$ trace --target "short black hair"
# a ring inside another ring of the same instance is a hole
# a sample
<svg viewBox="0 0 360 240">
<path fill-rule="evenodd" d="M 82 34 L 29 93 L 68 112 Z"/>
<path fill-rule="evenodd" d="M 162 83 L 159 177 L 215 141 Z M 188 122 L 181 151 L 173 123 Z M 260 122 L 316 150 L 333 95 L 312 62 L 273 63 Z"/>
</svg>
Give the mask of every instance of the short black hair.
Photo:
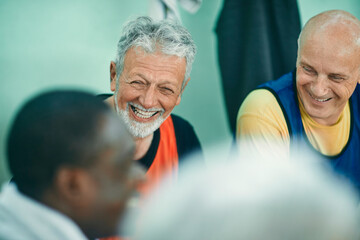
<svg viewBox="0 0 360 240">
<path fill-rule="evenodd" d="M 47 187 L 51 186 L 54 177 L 58 168 L 65 165 L 72 166 L 89 166 L 93 163 L 91 159 L 97 154 L 94 146 L 98 143 L 97 136 L 102 128 L 104 116 L 112 110 L 102 101 L 89 93 L 73 90 L 60 90 L 43 93 L 31 99 L 20 109 L 15 118 L 9 132 L 7 142 L 7 157 L 10 170 L 13 176 L 13 179 L 21 192 L 34 198 L 38 198 Z"/>
</svg>

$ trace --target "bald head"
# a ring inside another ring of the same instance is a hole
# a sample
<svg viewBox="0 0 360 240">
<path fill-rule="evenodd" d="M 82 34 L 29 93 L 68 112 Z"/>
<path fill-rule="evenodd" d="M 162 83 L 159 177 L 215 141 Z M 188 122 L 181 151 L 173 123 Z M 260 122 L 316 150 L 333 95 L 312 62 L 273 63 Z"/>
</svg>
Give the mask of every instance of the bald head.
<svg viewBox="0 0 360 240">
<path fill-rule="evenodd" d="M 305 25 L 303 29 L 300 34 L 298 41 L 299 51 L 305 43 L 309 40 L 317 40 L 327 42 L 331 42 L 336 45 L 344 51 L 349 53 L 355 50 L 360 50 L 360 21 L 354 16 L 348 12 L 341 10 L 331 10 L 319 14 L 311 18 Z"/>
</svg>

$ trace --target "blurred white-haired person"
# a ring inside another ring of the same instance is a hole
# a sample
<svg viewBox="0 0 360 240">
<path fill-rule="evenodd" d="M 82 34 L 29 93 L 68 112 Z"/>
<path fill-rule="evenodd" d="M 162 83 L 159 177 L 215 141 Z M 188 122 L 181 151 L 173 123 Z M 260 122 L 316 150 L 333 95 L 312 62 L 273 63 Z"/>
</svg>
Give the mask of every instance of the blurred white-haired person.
<svg viewBox="0 0 360 240">
<path fill-rule="evenodd" d="M 323 163 L 312 158 L 303 153 L 300 158 L 285 159 L 275 159 L 268 161 L 258 157 L 234 156 L 232 161 L 218 161 L 222 164 L 213 165 L 206 169 L 191 166 L 184 177 L 176 186 L 165 183 L 145 201 L 143 208 L 137 215 L 135 227 L 132 229 L 135 240 L 197 240 L 201 239 L 212 240 L 305 240 L 341 240 L 359 239 L 358 230 L 358 199 L 353 187 L 341 177 L 334 175 Z"/>
</svg>

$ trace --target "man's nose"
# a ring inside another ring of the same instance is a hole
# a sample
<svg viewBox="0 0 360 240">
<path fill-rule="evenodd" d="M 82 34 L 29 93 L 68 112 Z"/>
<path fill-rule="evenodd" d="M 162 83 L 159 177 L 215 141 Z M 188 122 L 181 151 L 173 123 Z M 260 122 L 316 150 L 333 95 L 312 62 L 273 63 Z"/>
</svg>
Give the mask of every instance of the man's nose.
<svg viewBox="0 0 360 240">
<path fill-rule="evenodd" d="M 312 83 L 311 88 L 312 94 L 316 96 L 317 97 L 321 97 L 327 94 L 328 92 L 328 80 L 326 75 L 319 74 L 316 78 L 314 82 Z"/>
<path fill-rule="evenodd" d="M 155 86 L 151 86 L 151 85 L 145 89 L 140 97 L 140 101 L 141 105 L 145 108 L 151 108 L 155 106 L 156 98 L 156 91 Z"/>
</svg>

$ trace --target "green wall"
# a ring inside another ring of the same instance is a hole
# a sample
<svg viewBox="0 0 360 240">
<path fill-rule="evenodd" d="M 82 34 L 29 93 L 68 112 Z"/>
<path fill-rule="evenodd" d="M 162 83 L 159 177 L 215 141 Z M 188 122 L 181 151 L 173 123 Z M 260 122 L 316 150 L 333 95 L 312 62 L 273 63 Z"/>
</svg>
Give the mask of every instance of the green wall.
<svg viewBox="0 0 360 240">
<path fill-rule="evenodd" d="M 343 1 L 335 0 L 298 0 L 299 11 L 300 11 L 302 22 L 303 24 L 313 16 L 319 13 L 327 10 L 340 9 L 345 10 L 351 13 L 357 17 L 359 20 L 360 18 L 360 1 L 358 0 L 341 0 Z"/>
<path fill-rule="evenodd" d="M 31 1 L 21 0 L 0 0 L 0 107 L 1 111 L 0 120 L 0 182 L 6 181 L 9 177 L 6 164 L 4 151 L 6 135 L 12 119 L 20 106 L 27 99 L 40 91 L 59 88 L 74 88 L 87 90 L 97 93 L 109 92 L 109 64 L 115 55 L 117 41 L 120 35 L 121 27 L 128 18 L 147 14 L 148 0 L 109 0 L 105 1 L 89 0 L 69 0 L 57 1 L 35 0 Z M 225 148 L 224 153 L 229 149 L 231 139 L 225 112 L 216 52 L 216 41 L 214 30 L 217 16 L 222 4 L 222 0 L 204 0 L 201 9 L 194 15 L 181 10 L 182 21 L 192 34 L 198 48 L 198 54 L 194 64 L 191 79 L 183 95 L 181 104 L 175 108 L 174 112 L 186 118 L 194 125 L 205 151 L 205 157 L 210 156 L 214 145 L 222 144 Z M 313 0 L 299 0 L 299 5 L 303 22 L 313 15 L 324 10 L 339 8 L 347 10 L 360 17 L 360 3 L 356 0 L 331 1 Z"/>
</svg>

